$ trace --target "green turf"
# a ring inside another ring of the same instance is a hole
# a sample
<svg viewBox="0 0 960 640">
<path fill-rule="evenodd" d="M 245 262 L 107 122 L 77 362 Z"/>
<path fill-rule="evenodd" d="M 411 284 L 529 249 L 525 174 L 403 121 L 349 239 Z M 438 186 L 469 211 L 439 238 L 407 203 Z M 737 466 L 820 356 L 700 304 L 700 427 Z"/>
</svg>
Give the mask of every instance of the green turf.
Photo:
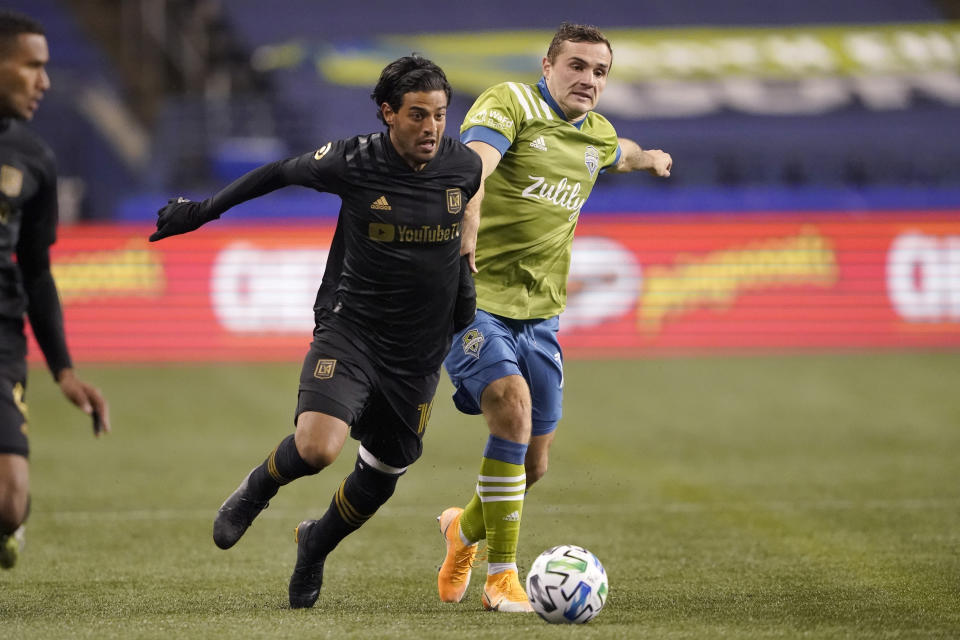
<svg viewBox="0 0 960 640">
<path fill-rule="evenodd" d="M 401 482 L 391 503 L 331 556 L 320 601 L 314 610 L 286 610 L 286 585 L 295 555 L 291 531 L 301 518 L 320 514 L 356 455 L 351 441 L 334 467 L 286 488 L 233 551 L 219 551 L 210 540 L 212 516 L 222 500 L 290 429 L 299 363 L 282 366 L 84 368 L 83 373 L 110 394 L 115 432 L 98 443 L 90 436 L 88 422 L 63 402 L 45 371 L 35 370 L 31 379 L 33 512 L 21 564 L 0 575 L 0 634 L 4 638 L 524 638 L 960 638 L 960 354 L 903 354 L 596 362 L 568 362 L 566 416 L 553 451 L 551 471 L 527 500 L 519 561 L 523 571 L 541 549 L 560 543 L 580 544 L 593 550 L 607 566 L 611 590 L 606 609 L 589 626 L 551 627 L 535 617 L 484 613 L 477 579 L 461 605 L 440 605 L 433 586 L 442 549 L 434 518 L 444 507 L 467 500 L 486 433 L 479 419 L 460 416 L 452 409 L 444 381 L 427 434 L 425 454 Z"/>
</svg>

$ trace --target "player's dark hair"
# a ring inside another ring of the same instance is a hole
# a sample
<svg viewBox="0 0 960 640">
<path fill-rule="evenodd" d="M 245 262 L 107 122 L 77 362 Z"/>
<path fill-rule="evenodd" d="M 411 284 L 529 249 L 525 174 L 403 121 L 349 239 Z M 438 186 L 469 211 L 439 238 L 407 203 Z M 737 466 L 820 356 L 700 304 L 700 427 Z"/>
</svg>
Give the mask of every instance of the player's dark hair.
<svg viewBox="0 0 960 640">
<path fill-rule="evenodd" d="M 18 12 L 7 10 L 0 10 L 0 53 L 5 53 L 12 39 L 22 34 L 30 34 L 45 35 L 45 32 L 41 24 L 35 20 L 25 15 Z"/>
<path fill-rule="evenodd" d="M 558 29 L 553 38 L 548 48 L 546 56 L 550 63 L 553 64 L 560 53 L 564 42 L 573 42 L 602 43 L 606 45 L 612 56 L 612 48 L 609 42 L 598 27 L 592 25 L 576 24 L 567 22 L 563 22 Z"/>
<path fill-rule="evenodd" d="M 452 90 L 443 70 L 433 62 L 416 54 L 398 59 L 386 66 L 383 70 L 371 96 L 378 108 L 377 115 L 379 120 L 386 124 L 380 108 L 383 103 L 387 103 L 394 112 L 400 111 L 403 101 L 405 93 L 440 90 L 445 92 L 448 104 L 451 98 Z"/>
</svg>

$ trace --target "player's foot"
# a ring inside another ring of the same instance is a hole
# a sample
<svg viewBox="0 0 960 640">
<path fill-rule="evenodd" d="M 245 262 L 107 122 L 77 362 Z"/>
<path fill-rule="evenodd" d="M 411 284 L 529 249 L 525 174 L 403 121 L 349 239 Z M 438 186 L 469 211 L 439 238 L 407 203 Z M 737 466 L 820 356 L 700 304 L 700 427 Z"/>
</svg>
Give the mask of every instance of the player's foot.
<svg viewBox="0 0 960 640">
<path fill-rule="evenodd" d="M 318 521 L 314 520 L 305 520 L 299 524 L 295 531 L 295 540 L 298 544 L 297 561 L 288 588 L 290 607 L 294 609 L 312 607 L 318 599 L 320 590 L 322 585 L 324 564 L 326 556 L 318 557 L 310 549 L 310 536 Z"/>
<path fill-rule="evenodd" d="M 10 569 L 14 567 L 24 546 L 25 540 L 25 528 L 22 524 L 13 533 L 0 535 L 0 568 L 5 569 Z"/>
<path fill-rule="evenodd" d="M 446 548 L 446 555 L 438 573 L 438 592 L 442 602 L 460 602 L 463 598 L 469 584 L 474 560 L 477 553 L 478 544 L 467 545 L 461 540 L 459 522 L 464 509 L 457 507 L 452 507 L 447 509 L 437 518 Z"/>
<path fill-rule="evenodd" d="M 249 487 L 250 473 L 241 484 L 226 500 L 219 509 L 214 522 L 213 537 L 216 545 L 222 549 L 229 549 L 240 539 L 261 511 L 269 505 L 268 501 L 256 500 Z"/>
<path fill-rule="evenodd" d="M 488 610 L 503 612 L 533 612 L 532 608 L 515 570 L 510 569 L 493 575 L 488 575 L 484 589 L 482 599 L 483 607 Z"/>
</svg>

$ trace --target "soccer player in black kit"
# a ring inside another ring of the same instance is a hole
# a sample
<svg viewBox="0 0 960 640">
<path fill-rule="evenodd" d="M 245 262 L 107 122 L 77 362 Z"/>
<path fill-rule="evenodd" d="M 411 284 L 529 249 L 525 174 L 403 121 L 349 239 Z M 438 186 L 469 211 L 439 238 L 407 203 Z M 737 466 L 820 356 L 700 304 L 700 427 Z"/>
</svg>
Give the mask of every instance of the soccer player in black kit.
<svg viewBox="0 0 960 640">
<path fill-rule="evenodd" d="M 204 202 L 172 201 L 160 211 L 153 240 L 191 231 L 235 205 L 288 185 L 302 185 L 341 196 L 342 202 L 326 269 L 314 305 L 316 323 L 312 342 L 301 371 L 294 434 L 284 438 L 263 463 L 252 470 L 219 510 L 212 529 L 215 543 L 226 550 L 235 544 L 281 486 L 329 466 L 340 453 L 348 433 L 360 443 L 354 470 L 343 481 L 321 519 L 302 521 L 296 529 L 297 561 L 288 587 L 291 608 L 313 607 L 320 592 L 325 558 L 343 538 L 360 527 L 393 493 L 398 479 L 420 455 L 441 366 L 454 332 L 474 319 L 475 294 L 467 256 L 460 258 L 460 239 L 467 201 L 478 191 L 481 178 L 481 158 L 460 142 L 443 136 L 451 88 L 442 70 L 424 57 L 410 56 L 394 61 L 383 70 L 372 96 L 387 131 L 328 143 L 316 151 L 256 168 Z"/>
<path fill-rule="evenodd" d="M 31 119 L 50 84 L 45 68 L 49 57 L 47 43 L 42 26 L 24 15 L 0 10 L 0 567 L 8 569 L 15 565 L 23 545 L 24 524 L 30 508 L 27 421 L 25 394 L 27 373 L 24 313 L 28 319 L 50 370 L 65 396 L 93 418 L 95 435 L 109 429 L 107 404 L 98 390 L 76 377 L 64 336 L 62 312 L 51 271 L 49 249 L 56 237 L 57 217 L 56 169 L 51 149 L 22 123 Z"/>
</svg>

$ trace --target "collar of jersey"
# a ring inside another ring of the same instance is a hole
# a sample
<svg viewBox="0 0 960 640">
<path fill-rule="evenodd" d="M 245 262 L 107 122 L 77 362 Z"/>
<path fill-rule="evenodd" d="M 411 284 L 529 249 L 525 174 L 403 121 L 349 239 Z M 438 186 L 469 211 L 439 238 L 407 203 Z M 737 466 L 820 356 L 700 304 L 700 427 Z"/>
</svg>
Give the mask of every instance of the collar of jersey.
<svg viewBox="0 0 960 640">
<path fill-rule="evenodd" d="M 537 85 L 541 95 L 554 112 L 562 119 L 579 129 L 581 129 L 587 118 L 585 117 L 578 122 L 571 122 L 567 118 L 558 104 L 553 98 L 548 89 L 545 77 L 541 77 Z"/>
</svg>

